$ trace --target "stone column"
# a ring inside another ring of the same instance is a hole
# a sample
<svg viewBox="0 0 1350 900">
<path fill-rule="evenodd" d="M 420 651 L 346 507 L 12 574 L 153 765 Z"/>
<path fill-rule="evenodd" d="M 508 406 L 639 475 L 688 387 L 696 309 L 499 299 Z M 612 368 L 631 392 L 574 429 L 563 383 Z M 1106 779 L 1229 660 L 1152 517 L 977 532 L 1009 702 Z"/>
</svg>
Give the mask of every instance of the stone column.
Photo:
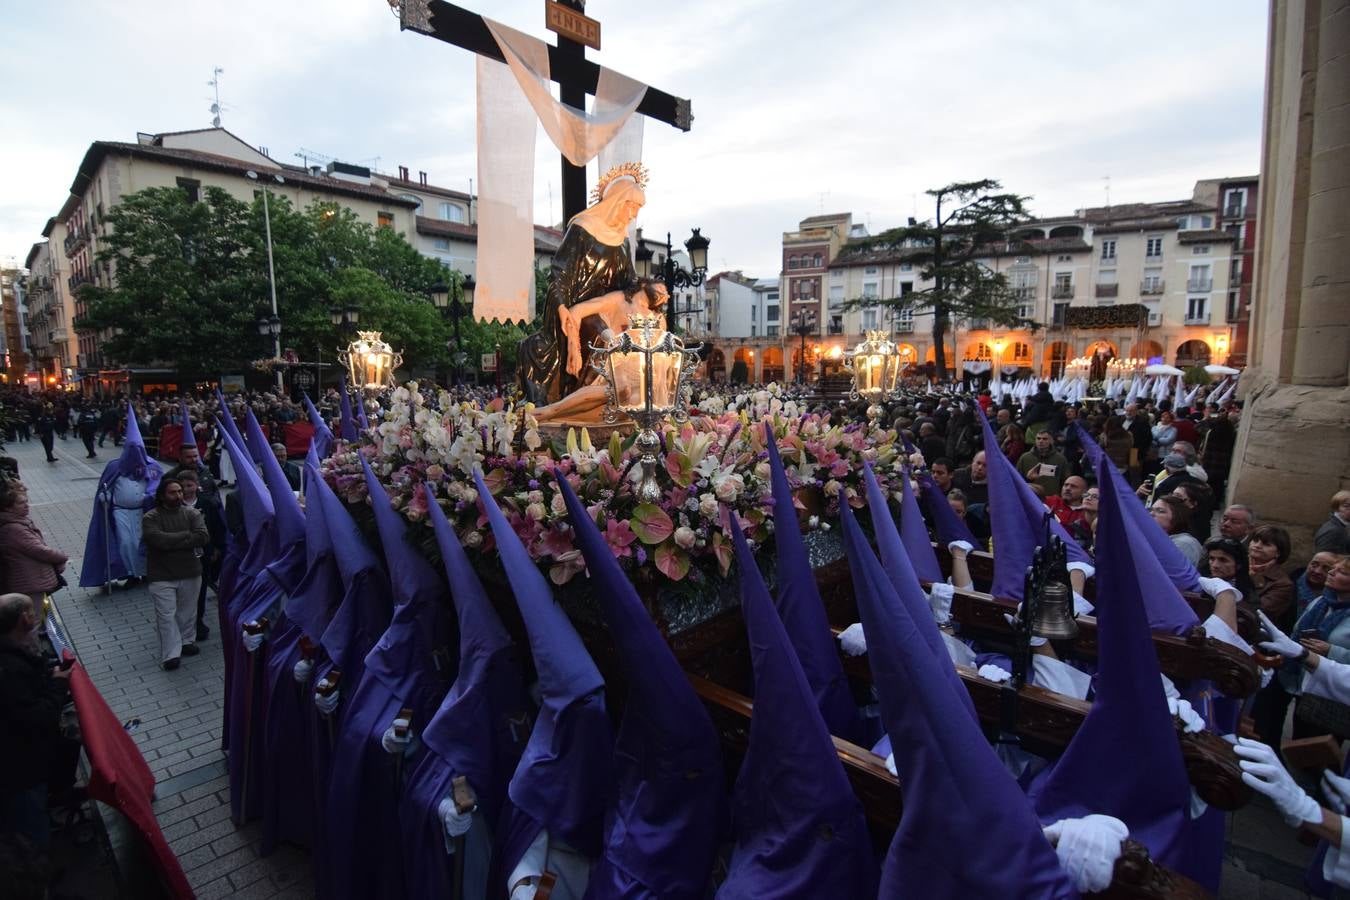
<svg viewBox="0 0 1350 900">
<path fill-rule="evenodd" d="M 1306 242 L 1303 247 L 1302 288 L 1296 330 L 1292 380 L 1295 385 L 1345 386 L 1350 370 L 1350 253 L 1345 252 L 1350 239 L 1350 0 L 1321 0 L 1321 4 L 1309 4 L 1310 13 L 1320 5 L 1317 16 L 1315 93 L 1308 177 Z"/>
</svg>

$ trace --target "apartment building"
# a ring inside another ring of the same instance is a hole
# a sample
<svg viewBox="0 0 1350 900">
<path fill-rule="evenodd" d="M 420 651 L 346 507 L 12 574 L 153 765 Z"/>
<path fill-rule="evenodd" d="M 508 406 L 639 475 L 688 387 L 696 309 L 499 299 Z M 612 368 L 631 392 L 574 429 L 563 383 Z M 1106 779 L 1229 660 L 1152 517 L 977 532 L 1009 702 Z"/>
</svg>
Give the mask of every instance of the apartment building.
<svg viewBox="0 0 1350 900">
<path fill-rule="evenodd" d="M 28 357 L 24 332 L 23 307 L 25 278 L 21 269 L 0 269 L 0 366 L 0 384 L 11 385 L 23 384 L 28 373 Z"/>
</svg>

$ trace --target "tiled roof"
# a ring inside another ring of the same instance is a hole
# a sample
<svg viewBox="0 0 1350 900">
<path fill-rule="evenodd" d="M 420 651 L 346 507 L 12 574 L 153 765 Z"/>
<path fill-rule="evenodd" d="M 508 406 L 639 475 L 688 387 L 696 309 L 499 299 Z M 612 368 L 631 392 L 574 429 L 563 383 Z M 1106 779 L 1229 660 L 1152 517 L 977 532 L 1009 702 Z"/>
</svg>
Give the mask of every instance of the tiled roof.
<svg viewBox="0 0 1350 900">
<path fill-rule="evenodd" d="M 478 235 L 477 226 L 420 216 L 416 216 L 416 229 L 418 233 L 424 235 L 449 237 L 471 243 L 477 243 Z M 563 232 L 546 226 L 534 225 L 535 252 L 552 254 L 556 252 L 563 238 Z"/>
<path fill-rule="evenodd" d="M 1182 244 L 1233 241 L 1236 236 L 1228 232 L 1220 230 L 1186 230 L 1178 233 L 1178 242 Z"/>
<path fill-rule="evenodd" d="M 395 189 L 432 194 L 439 196 L 443 196 L 468 202 L 473 199 L 468 193 L 411 180 L 388 175 L 381 174 L 375 177 L 382 178 L 388 182 L 391 190 Z"/>
<path fill-rule="evenodd" d="M 851 214 L 847 212 L 841 213 L 819 215 L 805 218 L 799 221 L 802 226 L 813 224 L 820 224 L 836 222 L 849 218 Z"/>
<path fill-rule="evenodd" d="M 171 163 L 188 164 L 198 168 L 244 177 L 246 172 L 256 167 L 243 161 L 200 151 L 124 142 L 94 141 L 81 163 L 70 190 L 73 195 L 81 197 L 108 154 L 119 154 Z M 322 175 L 316 176 L 292 167 L 284 167 L 282 171 L 289 184 L 316 192 L 358 198 L 401 207 L 416 208 L 416 203 L 398 196 L 380 187 L 359 184 Z"/>
</svg>

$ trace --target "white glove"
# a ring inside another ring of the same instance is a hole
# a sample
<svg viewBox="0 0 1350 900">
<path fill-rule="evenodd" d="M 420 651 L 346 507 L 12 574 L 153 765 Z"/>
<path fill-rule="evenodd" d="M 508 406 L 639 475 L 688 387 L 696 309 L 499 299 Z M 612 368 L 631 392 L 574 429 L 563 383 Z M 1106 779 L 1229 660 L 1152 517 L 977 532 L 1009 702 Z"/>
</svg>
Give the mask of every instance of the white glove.
<svg viewBox="0 0 1350 900">
<path fill-rule="evenodd" d="M 401 754 L 406 756 L 412 753 L 416 745 L 415 736 L 407 721 L 402 719 L 395 719 L 386 730 L 381 739 L 382 749 L 391 754 Z M 404 735 L 401 737 L 396 734 L 395 729 L 399 724 L 403 726 Z"/>
<path fill-rule="evenodd" d="M 1323 796 L 1327 799 L 1329 808 L 1340 815 L 1346 815 L 1350 805 L 1350 780 L 1327 770 L 1323 775 L 1321 786 Z"/>
<path fill-rule="evenodd" d="M 1072 879 L 1080 892 L 1096 892 L 1105 890 L 1112 882 L 1115 863 L 1121 853 L 1121 844 L 1129 835 L 1127 826 L 1117 818 L 1103 815 L 1090 815 L 1085 817 L 1059 820 L 1044 829 L 1045 836 L 1055 848 L 1061 866 Z"/>
<path fill-rule="evenodd" d="M 1075 590 L 1073 593 L 1073 613 L 1075 617 L 1079 615 L 1090 615 L 1094 613 L 1095 608 L 1093 604 Z"/>
<path fill-rule="evenodd" d="M 1199 585 L 1204 592 L 1210 596 L 1216 599 L 1226 592 L 1232 592 L 1237 595 L 1236 589 L 1227 581 L 1223 579 L 1214 577 L 1205 577 L 1203 576 L 1199 578 Z"/>
<path fill-rule="evenodd" d="M 325 717 L 331 717 L 335 712 L 339 704 L 340 694 L 340 690 L 334 690 L 325 696 L 316 692 L 314 696 L 314 702 L 321 715 Z"/>
<path fill-rule="evenodd" d="M 296 682 L 301 685 L 307 684 L 311 676 L 313 668 L 313 661 L 303 658 L 298 660 L 293 668 L 293 677 Z"/>
<path fill-rule="evenodd" d="M 861 623 L 853 623 L 840 633 L 838 637 L 841 648 L 846 655 L 854 657 L 866 654 L 867 648 L 865 637 Z"/>
<path fill-rule="evenodd" d="M 1028 644 L 1033 648 L 1045 645 L 1048 642 L 1046 638 L 1040 636 L 1032 635 Z M 1010 627 L 1017 630 L 1017 621 L 1016 616 L 1004 613 L 1003 617 Z M 1018 609 L 1020 614 L 1021 607 L 1020 603 Z"/>
<path fill-rule="evenodd" d="M 885 766 L 890 773 L 898 777 L 898 772 L 895 763 L 894 754 L 892 753 L 885 758 Z"/>
<path fill-rule="evenodd" d="M 1258 610 L 1258 616 L 1263 630 L 1271 640 L 1258 642 L 1260 648 L 1269 652 L 1277 653 L 1282 656 L 1289 659 L 1297 659 L 1303 657 L 1308 651 L 1298 642 L 1293 640 L 1272 623 L 1264 611 Z"/>
<path fill-rule="evenodd" d="M 979 667 L 977 674 L 984 679 L 996 682 L 1002 682 L 1011 680 L 1012 674 L 1001 667 L 993 664 L 986 664 Z"/>
<path fill-rule="evenodd" d="M 247 652 L 252 653 L 257 651 L 261 646 L 264 640 L 264 635 L 262 632 L 250 633 L 246 630 L 241 632 L 242 643 Z"/>
<path fill-rule="evenodd" d="M 1066 570 L 1071 573 L 1077 571 L 1083 572 L 1086 578 L 1092 578 L 1095 574 L 1095 568 L 1092 564 L 1081 561 L 1071 561 L 1066 564 Z"/>
<path fill-rule="evenodd" d="M 1204 720 L 1187 700 L 1168 697 L 1168 706 L 1170 714 L 1182 720 L 1184 733 L 1196 733 L 1203 730 L 1205 726 Z"/>
<path fill-rule="evenodd" d="M 1297 826 L 1304 822 L 1321 822 L 1320 805 L 1298 786 L 1276 756 L 1272 748 L 1261 742 L 1241 737 L 1235 747 L 1235 753 L 1241 758 L 1242 780 L 1252 789 L 1270 798 L 1290 826 Z"/>
<path fill-rule="evenodd" d="M 455 852 L 454 839 L 464 836 L 471 828 L 473 819 L 473 810 L 461 814 L 457 811 L 453 799 L 447 796 L 441 800 L 438 806 L 438 813 L 442 821 L 445 835 L 445 841 L 447 853 Z"/>
<path fill-rule="evenodd" d="M 955 588 L 951 585 L 940 583 L 933 583 L 928 595 L 929 606 L 938 625 L 947 624 L 950 620 L 950 611 L 953 600 Z"/>
<path fill-rule="evenodd" d="M 973 545 L 966 541 L 962 540 L 953 541 L 948 544 L 948 549 L 953 556 L 957 555 L 957 551 L 961 551 L 963 556 L 968 554 L 974 550 Z"/>
</svg>

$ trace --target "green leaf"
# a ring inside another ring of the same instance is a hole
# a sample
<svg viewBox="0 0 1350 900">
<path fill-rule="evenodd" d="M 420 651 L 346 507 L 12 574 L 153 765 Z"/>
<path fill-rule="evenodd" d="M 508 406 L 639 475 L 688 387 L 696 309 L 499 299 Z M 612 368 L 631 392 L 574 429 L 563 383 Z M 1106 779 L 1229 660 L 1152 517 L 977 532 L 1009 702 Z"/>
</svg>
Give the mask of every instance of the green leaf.
<svg viewBox="0 0 1350 900">
<path fill-rule="evenodd" d="M 659 507 L 653 504 L 640 504 L 634 509 L 630 524 L 633 530 L 643 542 L 649 545 L 657 545 L 671 536 L 674 530 L 674 524 L 668 515 Z"/>
</svg>

